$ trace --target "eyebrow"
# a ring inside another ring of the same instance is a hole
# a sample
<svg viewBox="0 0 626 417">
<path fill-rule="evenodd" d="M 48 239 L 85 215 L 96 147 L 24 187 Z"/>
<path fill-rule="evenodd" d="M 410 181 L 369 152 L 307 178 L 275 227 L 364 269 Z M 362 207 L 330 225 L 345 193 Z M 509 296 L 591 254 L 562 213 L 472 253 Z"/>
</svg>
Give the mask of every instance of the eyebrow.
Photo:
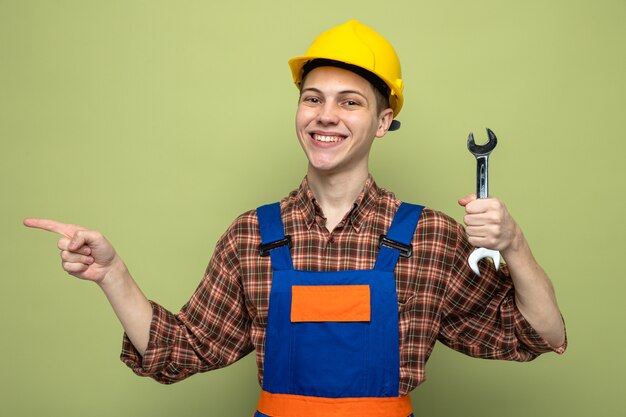
<svg viewBox="0 0 626 417">
<path fill-rule="evenodd" d="M 367 98 L 362 92 L 355 90 L 342 90 L 338 92 L 338 95 L 352 94 L 356 94 L 362 97 L 367 100 Z M 312 91 L 323 95 L 324 93 L 320 90 L 316 88 L 312 87 L 308 87 L 301 90 L 300 95 L 301 95 L 306 92 Z"/>
</svg>

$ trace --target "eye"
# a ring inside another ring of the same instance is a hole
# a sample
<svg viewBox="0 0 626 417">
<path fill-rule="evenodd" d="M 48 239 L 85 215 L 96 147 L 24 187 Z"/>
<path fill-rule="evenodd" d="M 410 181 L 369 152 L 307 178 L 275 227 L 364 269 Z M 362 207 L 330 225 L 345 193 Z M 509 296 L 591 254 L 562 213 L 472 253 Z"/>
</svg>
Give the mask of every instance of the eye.
<svg viewBox="0 0 626 417">
<path fill-rule="evenodd" d="M 344 99 L 343 105 L 349 107 L 360 106 L 361 104 L 362 103 L 358 100 L 352 99 L 346 99 L 345 101 Z"/>
<path fill-rule="evenodd" d="M 320 99 L 318 97 L 312 96 L 303 96 L 301 99 L 302 102 L 307 103 L 315 104 L 320 103 Z"/>
</svg>

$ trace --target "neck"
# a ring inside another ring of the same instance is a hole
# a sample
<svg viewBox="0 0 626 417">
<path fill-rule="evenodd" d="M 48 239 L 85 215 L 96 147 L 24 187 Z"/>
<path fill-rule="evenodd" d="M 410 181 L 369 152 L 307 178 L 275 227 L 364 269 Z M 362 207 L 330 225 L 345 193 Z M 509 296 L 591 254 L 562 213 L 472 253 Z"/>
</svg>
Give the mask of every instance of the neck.
<svg viewBox="0 0 626 417">
<path fill-rule="evenodd" d="M 307 175 L 309 186 L 313 193 L 327 220 L 326 228 L 331 232 L 334 228 L 352 208 L 355 201 L 361 192 L 364 186 L 368 176 L 367 169 L 362 172 L 341 174 L 321 175 L 316 171 L 309 169 Z"/>
</svg>

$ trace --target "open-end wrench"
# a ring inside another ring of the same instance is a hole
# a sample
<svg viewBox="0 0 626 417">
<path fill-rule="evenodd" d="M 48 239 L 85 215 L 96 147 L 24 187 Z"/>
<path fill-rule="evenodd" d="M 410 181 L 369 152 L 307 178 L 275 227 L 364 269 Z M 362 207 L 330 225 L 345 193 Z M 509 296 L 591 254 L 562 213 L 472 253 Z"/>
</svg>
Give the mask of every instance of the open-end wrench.
<svg viewBox="0 0 626 417">
<path fill-rule="evenodd" d="M 487 127 L 487 133 L 489 138 L 488 142 L 482 145 L 475 144 L 473 133 L 470 133 L 467 142 L 467 146 L 470 152 L 476 157 L 477 163 L 477 190 L 476 194 L 479 199 L 488 198 L 489 194 L 488 165 L 489 156 L 497 144 L 497 139 L 495 134 Z M 499 251 L 483 248 L 476 248 L 470 255 L 468 259 L 468 263 L 470 267 L 476 274 L 480 276 L 480 271 L 478 267 L 478 261 L 484 258 L 489 257 L 493 259 L 496 271 L 499 267 L 501 258 Z"/>
</svg>

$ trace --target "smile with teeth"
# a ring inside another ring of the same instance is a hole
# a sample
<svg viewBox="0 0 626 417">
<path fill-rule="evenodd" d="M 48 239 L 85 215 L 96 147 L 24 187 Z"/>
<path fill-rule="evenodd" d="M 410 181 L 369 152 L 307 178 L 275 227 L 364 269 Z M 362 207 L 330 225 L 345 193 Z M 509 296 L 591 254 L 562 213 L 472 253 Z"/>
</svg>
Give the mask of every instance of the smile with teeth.
<svg viewBox="0 0 626 417">
<path fill-rule="evenodd" d="M 328 143 L 333 142 L 338 142 L 344 140 L 345 138 L 344 136 L 326 135 L 317 134 L 313 134 L 312 136 L 314 140 L 321 142 L 324 142 Z"/>
</svg>

